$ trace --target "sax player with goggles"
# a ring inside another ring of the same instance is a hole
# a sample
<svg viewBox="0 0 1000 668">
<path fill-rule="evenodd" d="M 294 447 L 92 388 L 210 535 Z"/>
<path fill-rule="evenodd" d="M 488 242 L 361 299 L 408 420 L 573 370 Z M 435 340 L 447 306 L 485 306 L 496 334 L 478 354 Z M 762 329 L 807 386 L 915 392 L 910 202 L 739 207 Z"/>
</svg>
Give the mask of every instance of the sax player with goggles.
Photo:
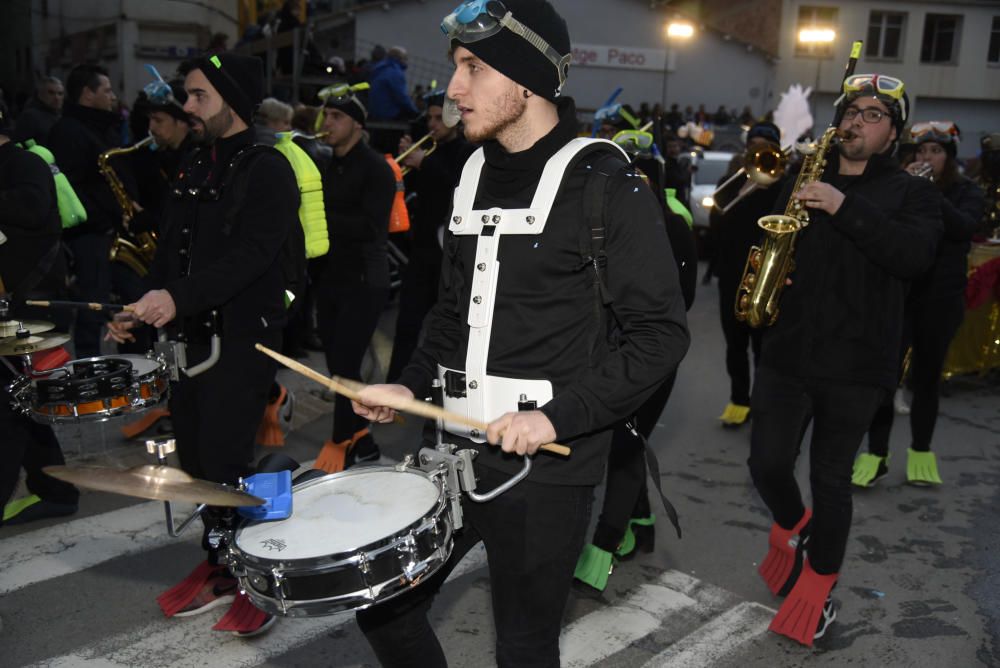
<svg viewBox="0 0 1000 668">
<path fill-rule="evenodd" d="M 777 200 L 780 212 L 793 197 L 807 209 L 810 223 L 798 232 L 793 273 L 782 297 L 780 317 L 764 331 L 761 356 L 751 403 L 753 417 L 749 468 L 756 488 L 773 516 L 768 553 L 758 570 L 773 594 L 786 597 L 770 628 L 807 646 L 824 634 L 837 613 L 830 595 L 843 563 L 852 516 L 851 481 L 853 459 L 877 409 L 896 384 L 904 300 L 908 283 L 931 267 L 942 228 L 940 196 L 930 182 L 904 172 L 892 156 L 909 111 L 902 80 L 877 74 L 848 75 L 836 110 L 836 140 L 815 178 L 795 190 L 789 186 Z M 793 471 L 808 422 L 813 423 L 810 457 L 811 510 L 805 505 Z"/>
</svg>

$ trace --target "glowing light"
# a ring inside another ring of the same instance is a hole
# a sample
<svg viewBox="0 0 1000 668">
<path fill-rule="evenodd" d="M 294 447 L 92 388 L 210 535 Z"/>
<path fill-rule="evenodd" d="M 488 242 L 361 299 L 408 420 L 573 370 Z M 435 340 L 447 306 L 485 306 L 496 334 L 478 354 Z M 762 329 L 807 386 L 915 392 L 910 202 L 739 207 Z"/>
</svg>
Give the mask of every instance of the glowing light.
<svg viewBox="0 0 1000 668">
<path fill-rule="evenodd" d="M 825 28 L 802 28 L 798 34 L 798 41 L 801 43 L 830 43 L 834 41 L 836 37 L 836 33 L 834 30 Z"/>
<path fill-rule="evenodd" d="M 681 38 L 685 39 L 694 36 L 694 27 L 691 23 L 684 21 L 671 21 L 666 28 L 666 33 L 669 38 Z"/>
<path fill-rule="evenodd" d="M 715 203 L 713 198 L 711 196 L 707 196 L 701 199 L 701 205 L 707 209 L 714 207 Z"/>
</svg>

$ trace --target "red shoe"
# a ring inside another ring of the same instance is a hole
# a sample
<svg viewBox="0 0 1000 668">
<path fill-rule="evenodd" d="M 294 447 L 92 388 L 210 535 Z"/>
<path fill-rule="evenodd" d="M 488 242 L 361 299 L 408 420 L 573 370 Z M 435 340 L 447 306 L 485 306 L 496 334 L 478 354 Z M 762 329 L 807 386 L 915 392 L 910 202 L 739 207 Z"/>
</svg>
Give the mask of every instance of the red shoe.
<svg viewBox="0 0 1000 668">
<path fill-rule="evenodd" d="M 245 638 L 257 636 L 265 632 L 273 626 L 277 618 L 256 608 L 245 594 L 240 593 L 236 597 L 230 609 L 213 628 L 213 630 L 232 632 L 236 636 Z"/>
<path fill-rule="evenodd" d="M 237 589 L 237 581 L 229 575 L 227 571 L 223 570 L 211 576 L 189 603 L 173 615 L 177 617 L 184 617 L 200 615 L 215 608 L 230 604 L 236 599 Z"/>
</svg>

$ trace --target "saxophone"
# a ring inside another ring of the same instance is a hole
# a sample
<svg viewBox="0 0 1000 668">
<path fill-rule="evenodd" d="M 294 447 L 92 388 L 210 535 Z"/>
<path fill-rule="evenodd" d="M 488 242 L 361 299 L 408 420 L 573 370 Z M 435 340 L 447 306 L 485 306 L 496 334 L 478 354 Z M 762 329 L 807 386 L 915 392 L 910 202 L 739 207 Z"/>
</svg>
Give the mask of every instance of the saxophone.
<svg viewBox="0 0 1000 668">
<path fill-rule="evenodd" d="M 789 199 L 784 215 L 768 215 L 759 219 L 758 224 L 765 232 L 763 244 L 751 248 L 737 292 L 735 307 L 736 318 L 755 328 L 772 325 L 776 320 L 779 311 L 778 302 L 788 276 L 794 268 L 794 249 L 797 232 L 809 224 L 809 213 L 803 203 L 792 195 Z M 803 161 L 802 167 L 792 190 L 793 195 L 808 183 L 820 180 L 827 162 L 826 156 L 839 132 L 834 126 L 826 130 L 818 143 L 811 145 Z"/>
<path fill-rule="evenodd" d="M 149 136 L 129 147 L 109 149 L 98 156 L 98 168 L 108 183 L 122 211 L 122 224 L 113 241 L 109 256 L 110 261 L 123 263 L 141 277 L 146 276 L 156 250 L 156 234 L 152 232 L 140 232 L 133 234 L 128 227 L 137 212 L 136 206 L 128 195 L 120 179 L 110 164 L 111 158 L 133 152 L 153 142 L 153 136 Z"/>
</svg>

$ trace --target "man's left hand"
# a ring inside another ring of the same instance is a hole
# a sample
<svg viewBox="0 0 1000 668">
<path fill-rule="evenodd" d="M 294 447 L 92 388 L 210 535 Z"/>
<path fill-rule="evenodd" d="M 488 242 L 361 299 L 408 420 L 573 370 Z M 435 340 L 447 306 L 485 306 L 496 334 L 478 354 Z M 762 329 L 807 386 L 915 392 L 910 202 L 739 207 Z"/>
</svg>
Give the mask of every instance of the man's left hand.
<svg viewBox="0 0 1000 668">
<path fill-rule="evenodd" d="M 835 215 L 841 206 L 845 198 L 843 193 L 828 183 L 818 182 L 812 182 L 807 184 L 795 193 L 794 197 L 802 201 L 806 207 L 823 210 L 831 215 Z"/>
<path fill-rule="evenodd" d="M 533 411 L 509 412 L 489 424 L 486 435 L 487 440 L 491 443 L 500 445 L 503 451 L 520 455 L 533 455 L 541 445 L 555 442 L 556 434 L 554 427 L 545 414 L 537 410 Z"/>
<path fill-rule="evenodd" d="M 132 305 L 132 311 L 136 318 L 157 328 L 163 327 L 174 319 L 176 315 L 176 308 L 173 298 L 167 290 L 151 290 Z"/>
</svg>

